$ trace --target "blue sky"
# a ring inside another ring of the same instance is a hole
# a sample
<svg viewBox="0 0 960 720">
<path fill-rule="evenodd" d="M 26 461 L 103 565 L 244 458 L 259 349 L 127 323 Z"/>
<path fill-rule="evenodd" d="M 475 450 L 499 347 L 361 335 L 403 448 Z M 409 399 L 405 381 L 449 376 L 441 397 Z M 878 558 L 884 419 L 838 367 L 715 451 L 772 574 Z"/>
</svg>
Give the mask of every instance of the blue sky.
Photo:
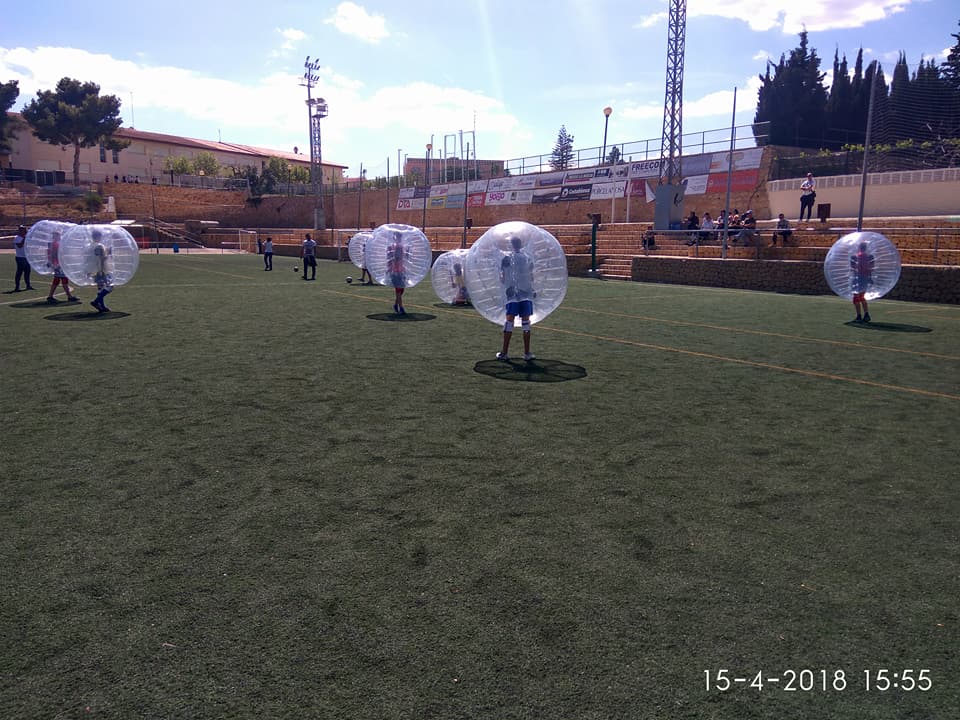
<svg viewBox="0 0 960 720">
<path fill-rule="evenodd" d="M 124 125 L 151 131 L 309 153 L 306 90 L 300 85 L 306 55 L 321 59 L 315 95 L 327 99 L 330 115 L 322 123 L 323 160 L 348 166 L 347 175 L 357 175 L 361 162 L 370 177 L 396 172 L 397 154 L 422 157 L 431 138 L 439 150 L 446 136 L 466 132 L 479 157 L 505 159 L 551 152 L 561 124 L 574 136 L 576 149 L 598 146 L 603 142 L 603 107 L 611 106 L 607 145 L 661 137 L 667 45 L 666 0 L 461 0 L 457 2 L 359 0 L 355 2 L 176 0 L 93 4 L 71 0 L 5 3 L 0 31 L 0 81 L 18 80 L 21 92 L 15 110 L 65 76 L 96 83 L 121 99 Z M 861 46 L 867 62 L 879 57 L 888 77 L 901 50 L 914 68 L 923 57 L 942 61 L 960 29 L 960 6 L 951 0 L 688 0 L 684 84 L 684 133 L 729 127 L 736 86 L 739 125 L 752 121 L 759 79 L 768 57 L 775 61 L 796 46 L 803 26 L 828 72 L 836 48 L 852 62 Z"/>
</svg>

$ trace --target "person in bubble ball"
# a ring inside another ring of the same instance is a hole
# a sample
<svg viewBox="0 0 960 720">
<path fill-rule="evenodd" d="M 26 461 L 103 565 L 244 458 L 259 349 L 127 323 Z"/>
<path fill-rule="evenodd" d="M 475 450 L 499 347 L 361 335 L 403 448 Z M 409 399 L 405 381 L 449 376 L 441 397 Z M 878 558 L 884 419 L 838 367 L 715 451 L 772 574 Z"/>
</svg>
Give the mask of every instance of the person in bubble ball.
<svg viewBox="0 0 960 720">
<path fill-rule="evenodd" d="M 59 251 L 61 236 L 60 231 L 54 231 L 51 237 L 51 241 L 47 251 L 48 261 L 54 272 L 53 280 L 46 301 L 50 304 L 54 304 L 58 302 L 55 296 L 55 292 L 58 285 L 62 285 L 67 297 L 68 302 L 79 302 L 79 298 L 72 294 L 69 285 L 69 281 L 60 264 L 59 259 Z"/>
<path fill-rule="evenodd" d="M 858 244 L 858 251 L 850 256 L 851 282 L 854 292 L 852 300 L 856 311 L 856 317 L 854 322 L 864 322 L 869 323 L 871 319 L 869 313 L 865 294 L 873 284 L 873 271 L 875 267 L 875 256 L 868 251 L 868 244 L 863 241 Z"/>
<path fill-rule="evenodd" d="M 530 352 L 530 336 L 531 326 L 530 317 L 533 312 L 533 300 L 536 294 L 533 288 L 533 263 L 530 257 L 522 251 L 522 239 L 518 236 L 511 236 L 510 241 L 513 250 L 505 254 L 501 260 L 500 279 L 505 291 L 506 301 L 506 320 L 504 325 L 502 350 L 496 354 L 497 359 L 504 361 L 509 360 L 509 348 L 516 316 L 520 315 L 523 334 L 524 352 L 524 360 L 529 361 L 534 359 L 534 355 Z"/>
<path fill-rule="evenodd" d="M 453 280 L 452 284 L 455 289 L 455 294 L 452 305 L 464 306 L 468 304 L 468 295 L 462 266 L 460 262 L 455 262 L 452 267 L 453 271 Z"/>
<path fill-rule="evenodd" d="M 361 271 L 362 271 L 360 279 L 361 284 L 366 285 L 373 285 L 374 281 L 372 276 L 366 266 L 366 244 L 365 242 L 360 245 L 361 267 Z"/>
<path fill-rule="evenodd" d="M 395 288 L 394 314 L 406 315 L 402 298 L 406 284 L 405 266 L 406 252 L 399 232 L 394 232 L 394 242 L 387 247 L 387 273 L 390 284 Z"/>
<path fill-rule="evenodd" d="M 98 289 L 98 293 L 96 297 L 90 304 L 100 313 L 110 312 L 109 308 L 104 304 L 104 298 L 113 290 L 112 265 L 110 257 L 110 252 L 100 240 L 102 235 L 97 231 L 93 231 L 92 236 L 94 243 L 93 252 L 95 264 L 94 280 Z"/>
</svg>

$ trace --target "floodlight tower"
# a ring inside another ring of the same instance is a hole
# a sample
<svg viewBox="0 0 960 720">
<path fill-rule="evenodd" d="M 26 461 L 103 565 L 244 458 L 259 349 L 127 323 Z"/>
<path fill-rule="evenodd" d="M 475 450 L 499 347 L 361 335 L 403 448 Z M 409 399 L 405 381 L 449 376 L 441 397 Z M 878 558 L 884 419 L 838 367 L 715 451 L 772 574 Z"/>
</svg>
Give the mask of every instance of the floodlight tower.
<svg viewBox="0 0 960 720">
<path fill-rule="evenodd" d="M 319 59 L 310 60 L 308 55 L 305 61 L 305 72 L 301 84 L 307 88 L 308 125 L 310 141 L 310 170 L 311 190 L 316 199 L 314 226 L 315 231 L 325 229 L 325 218 L 323 205 L 321 132 L 320 125 L 320 120 L 328 115 L 327 102 L 322 98 L 312 98 L 311 92 L 319 77 L 316 72 L 321 64 Z"/>
<path fill-rule="evenodd" d="M 668 231 L 672 224 L 681 222 L 683 217 L 683 197 L 685 188 L 682 184 L 682 106 L 685 39 L 686 0 L 669 0 L 667 59 L 665 97 L 661 151 L 660 175 L 656 192 L 655 229 Z"/>
</svg>

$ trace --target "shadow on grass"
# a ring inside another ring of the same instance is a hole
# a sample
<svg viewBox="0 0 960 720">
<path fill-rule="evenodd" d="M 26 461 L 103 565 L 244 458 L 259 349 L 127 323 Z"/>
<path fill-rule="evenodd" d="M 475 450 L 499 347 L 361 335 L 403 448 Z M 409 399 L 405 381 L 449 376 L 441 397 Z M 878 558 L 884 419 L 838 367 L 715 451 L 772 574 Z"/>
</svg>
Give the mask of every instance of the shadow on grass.
<svg viewBox="0 0 960 720">
<path fill-rule="evenodd" d="M 864 323 L 852 320 L 844 324 L 853 328 L 878 331 L 908 333 L 925 333 L 932 332 L 932 328 L 921 326 L 907 324 L 875 322 Z"/>
<path fill-rule="evenodd" d="M 436 319 L 436 316 L 423 313 L 408 313 L 402 315 L 393 313 L 383 313 L 371 314 L 367 316 L 368 319 L 391 322 L 412 322 L 427 321 Z"/>
<path fill-rule="evenodd" d="M 46 320 L 57 321 L 90 321 L 113 320 L 124 318 L 131 314 L 125 312 L 111 311 L 105 313 L 101 313 L 94 311 L 90 312 L 64 313 L 44 317 Z"/>
<path fill-rule="evenodd" d="M 581 366 L 565 363 L 560 361 L 536 359 L 529 361 L 519 359 L 510 361 L 492 360 L 479 361 L 475 364 L 474 371 L 497 379 L 513 381 L 542 382 L 561 382 L 581 379 L 587 376 L 587 370 Z"/>
<path fill-rule="evenodd" d="M 450 310 L 458 310 L 456 309 L 464 310 L 472 310 L 473 306 L 470 304 L 454 304 L 441 302 L 437 303 L 434 303 L 433 307 Z"/>
<path fill-rule="evenodd" d="M 23 309 L 23 308 L 54 307 L 61 305 L 68 307 L 80 305 L 80 301 L 70 302 L 65 300 L 59 301 L 56 303 L 48 303 L 46 299 L 42 297 L 42 299 L 27 301 L 12 304 L 8 307 Z"/>
</svg>

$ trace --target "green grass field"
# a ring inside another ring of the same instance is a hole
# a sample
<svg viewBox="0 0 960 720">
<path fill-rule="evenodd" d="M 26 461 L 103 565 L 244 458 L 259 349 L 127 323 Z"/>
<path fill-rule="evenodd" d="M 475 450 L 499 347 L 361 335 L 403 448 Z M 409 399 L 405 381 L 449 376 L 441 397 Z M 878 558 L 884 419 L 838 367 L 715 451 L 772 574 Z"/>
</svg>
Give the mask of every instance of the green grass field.
<svg viewBox="0 0 960 720">
<path fill-rule="evenodd" d="M 471 310 L 442 305 L 427 280 L 407 292 L 407 320 L 391 316 L 392 289 L 344 284 L 353 266 L 321 261 L 317 282 L 302 282 L 291 258 L 278 258 L 269 274 L 256 256 L 145 255 L 135 279 L 107 298 L 114 313 L 96 316 L 82 287 L 83 305 L 45 305 L 48 278 L 33 278 L 37 293 L 0 294 L 2 449 L 0 453 L 0 710 L 8 718 L 640 719 L 861 718 L 956 719 L 960 714 L 960 498 L 960 307 L 876 301 L 871 326 L 853 326 L 851 304 L 837 298 L 572 279 L 564 303 L 533 330 L 534 363 L 499 364 L 500 330 Z M 14 257 L 0 254 L 0 290 L 13 290 Z"/>
</svg>

